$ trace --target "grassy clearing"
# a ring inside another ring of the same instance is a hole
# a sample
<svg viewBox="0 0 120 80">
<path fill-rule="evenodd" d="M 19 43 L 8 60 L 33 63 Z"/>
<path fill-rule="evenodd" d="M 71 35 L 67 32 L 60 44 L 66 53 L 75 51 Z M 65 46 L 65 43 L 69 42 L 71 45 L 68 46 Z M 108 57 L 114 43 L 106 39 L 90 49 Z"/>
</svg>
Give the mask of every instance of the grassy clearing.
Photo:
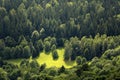
<svg viewBox="0 0 120 80">
<path fill-rule="evenodd" d="M 20 62 L 24 59 L 12 59 L 8 60 L 4 60 L 10 63 L 12 63 L 16 65 L 20 65 Z"/>
<path fill-rule="evenodd" d="M 49 54 L 45 54 L 45 52 L 41 52 L 38 58 L 35 59 L 37 60 L 39 64 L 43 64 L 46 63 L 47 67 L 47 68 L 52 67 L 54 66 L 59 68 L 60 67 L 63 65 L 67 68 L 71 68 L 71 67 L 76 65 L 77 64 L 73 61 L 71 61 L 65 62 L 64 59 L 63 54 L 64 56 L 64 49 L 57 49 L 58 54 L 59 56 L 58 60 L 53 60 L 51 51 Z"/>
<path fill-rule="evenodd" d="M 67 68 L 70 68 L 76 65 L 75 61 L 69 61 L 65 62 L 64 59 L 64 49 L 57 49 L 57 50 L 59 57 L 57 60 L 53 60 L 52 53 L 51 52 L 46 54 L 45 52 L 41 52 L 39 56 L 36 58 L 34 59 L 37 60 L 37 61 L 40 65 L 45 63 L 47 68 L 54 67 L 54 66 L 59 68 L 60 67 L 63 65 Z M 14 64 L 19 65 L 22 60 L 23 59 L 12 59 L 10 60 L 6 60 L 6 61 Z M 31 61 L 31 58 L 30 59 Z"/>
</svg>

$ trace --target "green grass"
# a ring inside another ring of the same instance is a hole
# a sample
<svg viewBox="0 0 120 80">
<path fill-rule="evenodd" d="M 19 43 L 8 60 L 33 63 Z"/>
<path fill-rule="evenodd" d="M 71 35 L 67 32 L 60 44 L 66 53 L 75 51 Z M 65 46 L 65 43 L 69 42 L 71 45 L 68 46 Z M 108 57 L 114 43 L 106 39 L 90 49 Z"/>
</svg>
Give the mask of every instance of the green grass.
<svg viewBox="0 0 120 80">
<path fill-rule="evenodd" d="M 36 58 L 35 57 L 35 61 L 36 59 L 39 64 L 40 65 L 45 63 L 47 68 L 54 67 L 54 66 L 58 68 L 62 66 L 62 65 L 67 68 L 70 68 L 76 65 L 76 62 L 74 61 L 69 61 L 65 62 L 64 59 L 64 49 L 63 48 L 61 49 L 57 49 L 57 50 L 59 57 L 57 60 L 53 60 L 51 51 L 50 53 L 41 52 L 39 56 Z M 23 59 L 12 59 L 10 60 L 6 60 L 6 61 L 14 64 L 19 65 L 22 60 Z M 31 59 L 30 58 L 30 60 L 31 60 Z"/>
<path fill-rule="evenodd" d="M 8 60 L 4 60 L 7 62 L 12 63 L 16 65 L 19 65 L 22 60 L 23 59 L 12 59 Z"/>
<path fill-rule="evenodd" d="M 25 58 L 17 58 L 19 59 L 15 59 L 5 60 L 5 61 L 16 65 L 20 65 L 21 61 Z M 27 59 L 30 61 L 32 61 L 32 57 L 31 57 Z"/>
<path fill-rule="evenodd" d="M 46 52 L 41 52 L 38 58 L 36 58 L 36 59 L 40 65 L 46 63 L 48 69 L 49 68 L 54 66 L 59 68 L 60 67 L 63 65 L 67 68 L 70 68 L 76 65 L 77 64 L 73 61 L 69 61 L 65 62 L 64 59 L 64 55 L 63 57 L 64 53 L 64 49 L 57 49 L 57 50 L 59 57 L 57 60 L 53 60 L 51 51 L 49 54 L 44 53 Z"/>
</svg>

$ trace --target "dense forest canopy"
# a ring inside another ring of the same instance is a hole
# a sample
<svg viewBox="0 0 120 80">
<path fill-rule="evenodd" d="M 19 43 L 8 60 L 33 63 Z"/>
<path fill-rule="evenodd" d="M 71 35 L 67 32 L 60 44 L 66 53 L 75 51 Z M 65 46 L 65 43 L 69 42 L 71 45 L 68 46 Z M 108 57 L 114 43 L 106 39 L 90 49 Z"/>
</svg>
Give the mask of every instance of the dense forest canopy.
<svg viewBox="0 0 120 80">
<path fill-rule="evenodd" d="M 18 41 L 19 36 L 23 35 L 24 36 L 30 38 L 36 29 L 38 31 L 40 35 L 39 37 L 43 39 L 46 37 L 51 36 L 59 38 L 69 38 L 75 36 L 79 37 L 80 38 L 83 36 L 87 36 L 91 35 L 94 37 L 97 33 L 111 35 L 119 35 L 120 33 L 120 27 L 119 29 L 120 21 L 120 10 L 119 8 L 120 4 L 119 0 L 107 0 L 109 1 L 103 0 L 57 0 L 11 0 L 1 0 L 0 5 L 0 27 L 0 38 L 4 38 L 8 36 L 12 37 L 13 38 L 17 41 Z"/>
<path fill-rule="evenodd" d="M 51 50 L 49 49 L 54 43 L 50 43 L 49 39 L 47 43 L 45 38 L 49 37 L 48 38 L 52 37 L 53 41 L 55 41 L 55 44 L 57 47 L 63 47 L 64 45 L 65 40 L 75 36 L 79 38 L 80 39 L 84 36 L 88 37 L 90 36 L 94 38 L 97 33 L 101 34 L 99 35 L 105 34 L 109 36 L 118 35 L 120 34 L 120 26 L 119 28 L 120 22 L 120 10 L 119 8 L 120 4 L 119 0 L 107 0 L 109 1 L 103 0 L 67 0 L 43 0 L 45 1 L 39 0 L 0 0 L 0 33 L 1 43 L 4 44 L 7 49 L 8 50 L 12 48 L 15 52 L 17 48 L 20 52 L 15 55 L 15 56 L 21 54 L 23 53 L 23 56 L 20 57 L 28 57 L 30 56 L 32 52 L 36 55 L 32 55 L 35 56 L 43 49 L 43 42 L 47 51 Z M 25 56 L 24 55 L 24 49 L 20 50 L 21 49 L 26 47 L 28 50 L 29 55 Z M 29 47 L 32 51 L 29 51 Z"/>
<path fill-rule="evenodd" d="M 65 78 L 69 80 L 99 80 L 120 79 L 120 70 L 119 66 L 120 62 L 120 0 L 0 0 L 0 80 L 64 80 Z M 61 47 L 65 49 L 64 56 L 64 61 L 76 61 L 77 65 L 70 69 L 66 69 L 63 65 L 61 68 L 52 68 L 46 69 L 46 64 L 39 65 L 36 60 L 29 61 L 27 59 L 31 57 L 36 58 L 40 52 L 44 51 L 47 53 L 52 52 L 52 56 L 54 60 L 57 60 L 59 57 L 58 53 L 56 49 Z M 19 58 L 24 58 L 25 60 L 21 61 L 20 65 L 15 65 L 3 60 L 13 59 L 17 59 Z"/>
</svg>

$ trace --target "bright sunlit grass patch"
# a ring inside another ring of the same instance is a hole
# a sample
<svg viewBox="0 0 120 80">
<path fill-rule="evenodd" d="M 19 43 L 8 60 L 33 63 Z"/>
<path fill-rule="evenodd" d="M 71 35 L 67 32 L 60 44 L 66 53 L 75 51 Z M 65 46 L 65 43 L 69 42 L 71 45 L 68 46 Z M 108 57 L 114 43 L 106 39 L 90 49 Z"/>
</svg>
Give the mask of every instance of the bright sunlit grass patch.
<svg viewBox="0 0 120 80">
<path fill-rule="evenodd" d="M 57 60 L 53 60 L 51 51 L 49 54 L 44 53 L 46 52 L 41 52 L 38 58 L 36 58 L 36 59 L 40 65 L 45 63 L 47 66 L 47 68 L 52 67 L 54 66 L 59 68 L 60 67 L 63 65 L 64 66 L 67 68 L 71 68 L 71 67 L 76 65 L 77 64 L 73 61 L 69 61 L 65 62 L 64 59 L 64 49 L 57 49 L 57 50 L 59 57 Z"/>
<path fill-rule="evenodd" d="M 67 68 L 70 68 L 76 65 L 76 62 L 74 61 L 69 61 L 65 62 L 64 59 L 64 49 L 63 48 L 61 49 L 57 49 L 58 54 L 59 58 L 57 60 L 53 60 L 52 53 L 51 52 L 49 53 L 41 52 L 40 55 L 36 58 L 34 59 L 37 60 L 37 61 L 39 64 L 40 65 L 45 63 L 47 68 L 54 67 L 54 66 L 58 68 L 62 66 L 62 65 Z M 19 65 L 20 63 L 23 59 L 12 59 L 10 60 L 4 60 L 6 61 L 14 64 Z M 31 59 L 32 58 L 28 59 L 31 60 Z"/>
</svg>

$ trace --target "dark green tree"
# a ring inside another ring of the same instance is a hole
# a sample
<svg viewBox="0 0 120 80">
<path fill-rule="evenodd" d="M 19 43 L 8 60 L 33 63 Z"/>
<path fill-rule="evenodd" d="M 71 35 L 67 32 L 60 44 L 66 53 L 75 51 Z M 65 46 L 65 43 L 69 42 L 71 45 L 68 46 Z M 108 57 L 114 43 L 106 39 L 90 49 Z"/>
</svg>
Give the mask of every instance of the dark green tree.
<svg viewBox="0 0 120 80">
<path fill-rule="evenodd" d="M 55 60 L 59 58 L 58 53 L 55 49 L 52 53 L 53 60 Z"/>
<path fill-rule="evenodd" d="M 86 63 L 87 62 L 86 58 L 79 56 L 76 58 L 76 61 L 78 65 L 82 65 Z"/>
<path fill-rule="evenodd" d="M 32 33 L 31 37 L 33 41 L 34 42 L 39 39 L 39 35 L 40 36 L 38 31 L 36 30 L 35 29 Z"/>
<path fill-rule="evenodd" d="M 73 50 L 72 48 L 72 44 L 70 42 L 66 41 L 65 46 L 65 51 L 64 56 L 64 60 L 70 60 L 71 59 L 71 55 Z"/>
<path fill-rule="evenodd" d="M 45 52 L 49 52 L 50 51 L 50 47 L 51 45 L 49 41 L 46 41 L 44 44 L 44 48 Z"/>
<path fill-rule="evenodd" d="M 23 49 L 23 53 L 22 56 L 25 58 L 29 58 L 31 55 L 31 51 L 29 46 L 25 46 Z"/>
<path fill-rule="evenodd" d="M 60 74 L 65 72 L 65 67 L 63 66 L 58 70 L 58 74 L 59 72 Z"/>
<path fill-rule="evenodd" d="M 0 39 L 0 51 L 4 50 L 5 46 L 5 44 L 4 40 Z"/>
<path fill-rule="evenodd" d="M 52 52 L 56 50 L 56 45 L 54 45 L 56 44 L 52 45 L 51 50 Z"/>
</svg>

